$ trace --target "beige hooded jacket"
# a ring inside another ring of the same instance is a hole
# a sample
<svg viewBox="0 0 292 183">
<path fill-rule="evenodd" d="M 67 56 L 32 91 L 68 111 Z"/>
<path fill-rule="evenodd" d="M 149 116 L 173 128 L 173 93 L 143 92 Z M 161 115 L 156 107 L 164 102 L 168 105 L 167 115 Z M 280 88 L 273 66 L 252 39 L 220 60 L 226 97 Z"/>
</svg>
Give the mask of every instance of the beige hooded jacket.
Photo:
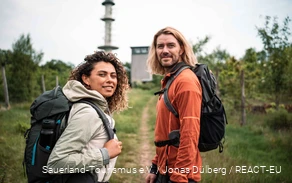
<svg viewBox="0 0 292 183">
<path fill-rule="evenodd" d="M 104 165 L 104 151 L 103 146 L 108 140 L 108 136 L 102 121 L 94 108 L 87 104 L 81 103 L 75 103 L 73 105 L 68 118 L 68 125 L 57 142 L 49 158 L 47 166 L 50 173 L 57 174 L 89 171 L 94 172 L 97 181 L 102 182 L 108 181 L 114 169 L 117 158 L 110 159 L 109 164 Z M 104 111 L 108 110 L 107 101 L 101 94 L 96 91 L 86 89 L 80 82 L 73 80 L 67 82 L 63 89 L 64 94 L 70 102 L 75 102 L 83 98 L 88 98 L 90 100 Z M 114 128 L 114 120 L 106 114 L 109 119 L 111 127 Z M 103 152 L 102 154 L 101 148 Z"/>
</svg>

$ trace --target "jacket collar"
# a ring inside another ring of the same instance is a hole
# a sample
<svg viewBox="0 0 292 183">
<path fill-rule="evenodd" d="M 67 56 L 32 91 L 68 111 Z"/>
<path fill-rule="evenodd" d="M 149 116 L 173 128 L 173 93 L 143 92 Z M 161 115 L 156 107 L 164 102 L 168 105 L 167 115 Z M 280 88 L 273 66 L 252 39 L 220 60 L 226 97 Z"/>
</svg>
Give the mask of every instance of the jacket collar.
<svg viewBox="0 0 292 183">
<path fill-rule="evenodd" d="M 174 74 L 182 67 L 186 65 L 187 65 L 184 61 L 180 61 L 182 62 L 179 62 L 175 65 L 173 66 L 169 73 L 166 74 L 167 77 L 169 77 Z"/>
</svg>

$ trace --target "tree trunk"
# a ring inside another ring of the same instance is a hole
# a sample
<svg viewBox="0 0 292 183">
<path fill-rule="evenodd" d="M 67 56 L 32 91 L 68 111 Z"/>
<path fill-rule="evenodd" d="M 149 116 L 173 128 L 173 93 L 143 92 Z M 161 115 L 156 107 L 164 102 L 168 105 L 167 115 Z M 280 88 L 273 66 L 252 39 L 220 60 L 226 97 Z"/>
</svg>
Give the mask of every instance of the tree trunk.
<svg viewBox="0 0 292 183">
<path fill-rule="evenodd" d="M 5 106 L 7 110 L 10 109 L 9 96 L 7 83 L 5 70 L 5 66 L 6 65 L 2 64 L 2 76 L 3 80 L 4 92 L 5 102 Z"/>
<path fill-rule="evenodd" d="M 244 78 L 244 70 L 241 70 L 241 80 L 240 78 L 241 84 L 241 115 L 242 113 L 241 122 L 241 126 L 245 125 L 246 123 L 246 118 L 245 103 L 245 93 Z"/>
<path fill-rule="evenodd" d="M 275 96 L 275 100 L 276 110 L 279 110 L 280 100 L 279 101 L 280 96 L 279 98 L 279 92 L 276 92 Z"/>
<path fill-rule="evenodd" d="M 46 90 L 45 83 L 44 76 L 43 74 L 41 80 L 42 78 L 42 89 L 44 93 Z"/>
</svg>

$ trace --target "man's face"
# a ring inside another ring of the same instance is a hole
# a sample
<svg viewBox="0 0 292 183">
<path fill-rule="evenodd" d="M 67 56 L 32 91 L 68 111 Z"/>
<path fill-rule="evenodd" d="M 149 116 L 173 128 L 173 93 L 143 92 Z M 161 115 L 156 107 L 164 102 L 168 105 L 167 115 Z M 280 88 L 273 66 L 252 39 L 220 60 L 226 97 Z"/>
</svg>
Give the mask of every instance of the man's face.
<svg viewBox="0 0 292 183">
<path fill-rule="evenodd" d="M 157 57 L 161 65 L 167 69 L 169 69 L 176 64 L 176 63 L 181 61 L 181 55 L 183 52 L 183 51 L 179 44 L 177 40 L 173 35 L 169 34 L 163 34 L 157 37 L 156 51 Z"/>
</svg>

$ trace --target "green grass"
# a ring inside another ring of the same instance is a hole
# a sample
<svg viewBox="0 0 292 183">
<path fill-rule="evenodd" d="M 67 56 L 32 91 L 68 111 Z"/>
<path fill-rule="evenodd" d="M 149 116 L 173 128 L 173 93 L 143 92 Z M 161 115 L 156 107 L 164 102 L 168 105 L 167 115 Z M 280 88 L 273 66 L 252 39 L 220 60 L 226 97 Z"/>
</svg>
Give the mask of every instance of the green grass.
<svg viewBox="0 0 292 183">
<path fill-rule="evenodd" d="M 114 116 L 116 123 L 117 134 L 119 139 L 123 142 L 123 150 L 121 155 L 119 155 L 117 163 L 115 168 L 126 168 L 126 173 L 120 171 L 113 174 L 111 178 L 111 182 L 115 183 L 119 183 L 126 182 L 124 183 L 133 182 L 137 183 L 142 181 L 142 174 L 137 171 L 143 167 L 139 165 L 139 143 L 140 145 L 139 130 L 140 124 L 143 110 L 148 101 L 153 97 L 153 92 L 148 91 L 139 89 L 133 89 L 129 94 L 129 99 L 130 97 L 129 104 L 130 108 L 127 110 L 115 115 Z"/>
<path fill-rule="evenodd" d="M 229 123 L 226 129 L 226 137 L 224 147 L 224 152 L 220 155 L 217 150 L 210 152 L 202 153 L 203 161 L 204 166 L 208 165 L 211 167 L 217 167 L 226 168 L 226 175 L 211 173 L 202 173 L 202 183 L 207 182 L 287 182 L 291 182 L 292 178 L 290 171 L 291 153 L 291 143 L 287 140 L 292 138 L 291 132 L 277 132 L 271 131 L 265 124 L 265 120 L 270 117 L 267 115 L 253 115 L 249 114 L 247 119 L 249 122 L 245 126 L 241 127 L 237 118 L 240 114 L 229 116 Z"/>
<path fill-rule="evenodd" d="M 204 173 L 202 173 L 202 179 L 201 183 L 221 183 L 225 182 L 230 183 L 237 182 L 241 183 L 248 182 L 264 183 L 275 182 L 288 183 L 292 182 L 292 177 L 290 172 L 292 158 L 291 154 L 292 148 L 291 140 L 292 136 L 291 130 L 281 130 L 275 131 L 270 129 L 266 123 L 271 115 L 257 115 L 247 114 L 247 125 L 240 126 L 239 118 L 240 114 L 236 112 L 230 112 L 227 105 L 228 124 L 226 130 L 226 136 L 223 153 L 219 153 L 218 150 L 202 153 Z M 154 154 L 153 135 L 156 111 L 155 106 L 157 97 L 153 96 L 153 92 L 148 90 L 134 89 L 129 93 L 130 105 L 131 108 L 118 114 L 114 114 L 118 137 L 123 143 L 123 151 L 117 160 L 116 168 L 126 168 L 126 172 L 120 172 L 114 173 L 111 179 L 111 183 L 139 183 L 144 181 L 140 173 L 128 172 L 141 167 L 139 160 L 139 148 L 141 144 L 141 139 L 139 133 L 141 116 L 144 108 L 147 103 L 149 116 L 148 121 L 150 133 L 148 141 Z M 26 182 L 22 165 L 23 155 L 23 151 L 25 144 L 23 133 L 29 122 L 30 117 L 29 110 L 29 104 L 12 104 L 11 110 L 7 111 L 0 111 L 0 182 L 19 183 Z M 265 171 L 269 168 L 274 168 L 274 172 L 282 170 L 280 173 L 262 172 L 262 168 L 257 171 L 258 166 L 266 166 Z M 209 171 L 215 168 L 221 168 L 220 172 L 215 173 Z M 256 172 L 250 172 L 249 168 L 256 170 Z M 241 168 L 241 173 L 238 169 Z"/>
<path fill-rule="evenodd" d="M 0 152 L 0 182 L 19 183 L 25 182 L 24 171 L 22 166 L 23 156 L 23 150 L 25 146 L 24 131 L 22 127 L 24 126 L 28 127 L 30 116 L 28 109 L 28 104 L 19 104 L 17 105 L 13 105 L 12 109 L 7 111 L 0 111 L 0 147 L 1 145 Z"/>
</svg>

